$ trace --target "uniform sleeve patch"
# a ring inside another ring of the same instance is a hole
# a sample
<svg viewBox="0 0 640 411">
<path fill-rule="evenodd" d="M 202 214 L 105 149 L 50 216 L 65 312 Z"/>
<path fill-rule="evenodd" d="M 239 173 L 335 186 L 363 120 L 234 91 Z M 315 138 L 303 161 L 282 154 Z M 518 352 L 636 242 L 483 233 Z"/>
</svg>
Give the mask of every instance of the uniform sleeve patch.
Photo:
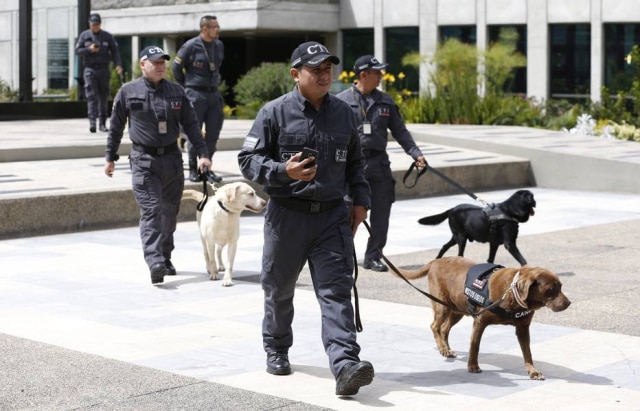
<svg viewBox="0 0 640 411">
<path fill-rule="evenodd" d="M 254 150 L 259 140 L 258 137 L 255 137 L 250 135 L 246 137 L 242 146 L 243 151 L 244 150 Z"/>
</svg>

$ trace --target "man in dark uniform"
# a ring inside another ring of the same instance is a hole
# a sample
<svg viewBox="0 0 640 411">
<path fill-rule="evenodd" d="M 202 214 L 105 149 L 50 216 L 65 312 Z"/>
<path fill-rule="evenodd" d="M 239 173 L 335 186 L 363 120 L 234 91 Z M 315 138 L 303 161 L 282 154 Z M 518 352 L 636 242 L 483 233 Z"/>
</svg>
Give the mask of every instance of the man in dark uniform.
<svg viewBox="0 0 640 411">
<path fill-rule="evenodd" d="M 176 81 L 185 87 L 187 95 L 194 105 L 201 129 L 204 122 L 205 128 L 205 140 L 210 156 L 215 153 L 224 118 L 224 99 L 218 89 L 221 79 L 219 71 L 224 57 L 224 44 L 219 40 L 220 28 L 216 16 L 206 15 L 200 19 L 200 34 L 184 43 L 177 53 L 172 66 L 172 70 Z M 200 179 L 197 170 L 196 153 L 192 145 L 188 144 L 189 172 L 189 179 L 194 182 Z M 209 170 L 207 177 L 210 182 L 218 182 L 222 179 L 215 174 L 213 170 Z"/>
<path fill-rule="evenodd" d="M 90 126 L 90 132 L 96 133 L 96 119 L 99 118 L 99 131 L 106 132 L 107 103 L 110 93 L 110 62 L 114 64 L 118 74 L 122 74 L 123 70 L 118 45 L 111 34 L 101 29 L 101 18 L 99 14 L 95 13 L 90 15 L 89 20 L 90 29 L 83 31 L 80 35 L 75 47 L 76 53 L 84 59 L 84 70 L 83 75 L 85 94 L 87 101 Z"/>
<path fill-rule="evenodd" d="M 332 83 L 333 65 L 340 61 L 317 41 L 300 44 L 293 52 L 290 72 L 296 83 L 294 90 L 266 104 L 259 112 L 238 156 L 239 165 L 244 177 L 263 186 L 270 197 L 265 218 L 261 281 L 264 292 L 263 345 L 267 355 L 267 372 L 276 375 L 287 375 L 292 373 L 287 353 L 293 342 L 292 325 L 294 312 L 293 303 L 295 284 L 304 265 L 308 263 L 322 315 L 322 339 L 332 372 L 336 378 L 336 395 L 353 395 L 372 381 L 375 372 L 371 363 L 359 360 L 360 347 L 357 343 L 351 295 L 353 283 L 353 236 L 359 224 L 366 219 L 369 202 L 369 189 L 364 174 L 364 165 L 354 116 L 348 106 L 328 93 Z M 313 156 L 302 160 L 301 155 L 305 148 L 317 150 Z M 353 208 L 347 208 L 343 199 L 349 193 L 353 199 Z"/>
<path fill-rule="evenodd" d="M 387 271 L 388 267 L 380 261 L 382 250 L 386 244 L 392 203 L 395 201 L 395 184 L 386 150 L 389 130 L 407 154 L 415 160 L 417 166 L 423 169 L 427 164 L 425 158 L 408 131 L 402 119 L 397 106 L 389 95 L 377 89 L 382 78 L 382 72 L 388 65 L 368 54 L 357 59 L 354 66 L 357 82 L 354 86 L 338 94 L 337 97 L 347 102 L 355 114 L 359 124 L 358 128 L 363 152 L 366 158 L 365 174 L 371 190 L 371 202 L 370 225 L 372 233 L 368 240 L 363 267 L 376 271 Z"/>
<path fill-rule="evenodd" d="M 132 173 L 133 193 L 140 210 L 140 231 L 145 261 L 149 265 L 152 284 L 162 283 L 165 275 L 175 275 L 176 271 L 171 261 L 171 253 L 174 248 L 173 234 L 176 228 L 177 218 L 184 185 L 183 158 L 177 143 L 181 125 L 199 155 L 198 165 L 202 170 L 211 166 L 206 146 L 201 134 L 193 108 L 182 87 L 175 83 L 163 79 L 167 69 L 166 62 L 171 58 L 160 47 L 150 46 L 140 52 L 140 65 L 143 76 L 122 86 L 115 97 L 106 149 L 105 175 L 112 177 L 124 129 L 128 122 L 130 139 L 133 145 L 129 158 Z"/>
</svg>

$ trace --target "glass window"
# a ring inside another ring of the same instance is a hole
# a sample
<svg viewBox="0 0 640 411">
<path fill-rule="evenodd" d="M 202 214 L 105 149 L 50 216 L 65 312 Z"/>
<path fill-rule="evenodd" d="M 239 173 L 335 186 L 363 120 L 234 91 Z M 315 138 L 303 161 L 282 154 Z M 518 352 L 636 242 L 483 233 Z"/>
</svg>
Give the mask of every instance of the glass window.
<svg viewBox="0 0 640 411">
<path fill-rule="evenodd" d="M 419 53 L 419 27 L 400 27 L 398 28 L 389 28 L 385 29 L 386 45 L 386 56 L 379 57 L 385 62 L 389 64 L 387 71 L 395 76 L 394 88 L 399 90 L 406 89 L 413 92 L 419 92 L 419 71 L 417 67 L 411 66 L 402 66 L 402 58 L 409 53 Z M 398 78 L 398 75 L 401 71 L 406 76 L 402 79 Z"/>
<path fill-rule="evenodd" d="M 590 93 L 590 66 L 591 62 L 590 49 L 591 45 L 590 36 L 590 24 L 569 25 L 565 24 L 555 24 L 549 26 L 550 46 L 549 67 L 550 73 L 550 97 L 555 98 L 588 98 Z"/>
<path fill-rule="evenodd" d="M 343 57 L 342 61 L 344 70 L 351 71 L 355 61 L 360 56 L 368 54 L 374 55 L 374 32 L 372 28 L 368 28 L 366 29 L 357 29 L 343 30 Z"/>
<path fill-rule="evenodd" d="M 67 39 L 48 39 L 47 64 L 48 88 L 58 90 L 67 90 L 69 87 L 69 83 L 68 79 L 69 75 L 69 45 Z"/>
<path fill-rule="evenodd" d="M 131 49 L 132 47 L 131 36 L 116 36 L 115 40 L 118 45 L 118 47 L 122 63 L 125 79 L 130 80 L 132 77 L 132 59 L 131 55 L 132 51 Z"/>
<path fill-rule="evenodd" d="M 512 29 L 517 33 L 516 48 L 518 52 L 526 57 L 527 53 L 527 34 L 526 25 L 489 25 L 488 30 L 489 44 L 498 42 L 502 31 L 506 29 Z M 526 86 L 527 70 L 526 66 L 517 68 L 515 70 L 514 76 L 510 83 L 505 85 L 504 91 L 511 93 L 519 93 L 526 94 Z"/>
<path fill-rule="evenodd" d="M 439 26 L 439 37 L 441 44 L 452 38 L 458 39 L 461 42 L 467 44 L 476 44 L 476 25 L 469 25 L 465 26 Z"/>
<path fill-rule="evenodd" d="M 612 93 L 629 90 L 631 88 L 632 76 L 632 66 L 626 63 L 626 57 L 629 53 L 634 45 L 640 44 L 640 24 L 605 24 L 604 27 L 605 54 L 604 59 L 604 85 L 607 86 Z"/>
</svg>

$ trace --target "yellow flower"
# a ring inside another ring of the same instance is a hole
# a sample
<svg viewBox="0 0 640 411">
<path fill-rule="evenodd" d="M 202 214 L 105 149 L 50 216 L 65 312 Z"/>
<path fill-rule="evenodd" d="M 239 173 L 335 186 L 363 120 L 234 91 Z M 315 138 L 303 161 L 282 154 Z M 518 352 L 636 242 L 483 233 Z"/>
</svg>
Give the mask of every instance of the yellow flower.
<svg viewBox="0 0 640 411">
<path fill-rule="evenodd" d="M 405 78 L 405 74 L 403 72 L 399 72 L 398 75 L 397 75 L 400 80 L 404 79 Z"/>
<path fill-rule="evenodd" d="M 632 53 L 630 53 L 626 56 L 625 60 L 627 64 L 631 64 L 632 60 Z"/>
</svg>

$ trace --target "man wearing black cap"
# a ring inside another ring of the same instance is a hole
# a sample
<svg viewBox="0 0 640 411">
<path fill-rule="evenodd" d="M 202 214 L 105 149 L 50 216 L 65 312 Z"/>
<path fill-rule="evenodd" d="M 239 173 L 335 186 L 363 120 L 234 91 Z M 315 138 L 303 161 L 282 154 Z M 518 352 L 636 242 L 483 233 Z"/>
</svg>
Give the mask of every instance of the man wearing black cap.
<svg viewBox="0 0 640 411">
<path fill-rule="evenodd" d="M 363 152 L 366 158 L 365 174 L 371 190 L 371 202 L 370 225 L 372 232 L 368 241 L 363 267 L 378 272 L 388 271 L 388 267 L 380 261 L 383 249 L 386 244 L 392 203 L 395 201 L 395 184 L 386 150 L 388 129 L 407 154 L 413 158 L 417 166 L 421 168 L 426 167 L 427 163 L 421 151 L 417 146 L 402 119 L 397 106 L 389 95 L 377 89 L 382 79 L 382 71 L 389 65 L 368 54 L 357 59 L 354 65 L 357 83 L 352 87 L 338 94 L 337 97 L 348 103 L 355 113 Z"/>
<path fill-rule="evenodd" d="M 188 96 L 193 103 L 201 127 L 205 125 L 205 141 L 210 155 L 213 156 L 217 148 L 217 143 L 224 119 L 224 98 L 218 89 L 221 79 L 219 70 L 224 58 L 224 44 L 219 39 L 220 27 L 216 16 L 206 15 L 200 19 L 200 34 L 184 43 L 178 51 L 172 65 L 172 71 L 177 82 L 185 87 Z M 189 172 L 189 180 L 195 182 L 200 180 L 196 167 L 196 153 L 192 146 L 188 144 Z M 210 169 L 205 177 L 212 183 L 221 181 L 221 177 L 218 176 Z"/>
<path fill-rule="evenodd" d="M 83 31 L 80 35 L 75 47 L 76 53 L 84 59 L 84 66 L 83 79 L 88 108 L 88 116 L 90 124 L 90 132 L 96 133 L 96 119 L 99 118 L 99 131 L 106 132 L 107 103 L 110 92 L 110 62 L 114 64 L 119 75 L 123 72 L 118 46 L 113 36 L 108 32 L 101 30 L 101 16 L 94 12 L 89 18 L 90 29 Z"/>
<path fill-rule="evenodd" d="M 336 395 L 347 396 L 356 394 L 360 387 L 370 384 L 374 375 L 373 365 L 366 361 L 360 361 L 351 295 L 353 283 L 353 236 L 359 224 L 366 219 L 370 197 L 355 119 L 348 105 L 328 93 L 333 80 L 333 64 L 339 64 L 339 59 L 318 42 L 306 42 L 297 47 L 292 53 L 290 74 L 297 84 L 292 91 L 264 105 L 258 114 L 238 155 L 239 165 L 244 177 L 263 186 L 270 197 L 265 218 L 261 281 L 264 292 L 263 345 L 267 355 L 267 372 L 276 375 L 291 374 L 288 352 L 293 343 L 292 324 L 294 312 L 293 301 L 296 281 L 304 265 L 308 264 L 322 316 L 322 339 L 332 372 L 336 378 Z M 347 208 L 343 199 L 349 193 L 353 199 L 353 207 Z"/>
<path fill-rule="evenodd" d="M 203 170 L 211 166 L 206 146 L 201 134 L 195 112 L 181 85 L 163 79 L 167 69 L 166 62 L 171 58 L 160 47 L 148 46 L 140 52 L 140 66 L 143 76 L 122 86 L 115 97 L 107 140 L 105 174 L 112 177 L 118 157 L 117 152 L 122 139 L 124 128 L 128 124 L 129 137 L 133 144 L 129 159 L 132 175 L 133 193 L 140 210 L 140 232 L 145 260 L 149 266 L 152 284 L 163 283 L 165 275 L 176 275 L 176 270 L 171 261 L 171 253 L 174 248 L 173 235 L 175 231 L 181 198 L 184 186 L 183 161 L 177 142 L 181 126 L 198 153 L 198 167 Z"/>
</svg>

